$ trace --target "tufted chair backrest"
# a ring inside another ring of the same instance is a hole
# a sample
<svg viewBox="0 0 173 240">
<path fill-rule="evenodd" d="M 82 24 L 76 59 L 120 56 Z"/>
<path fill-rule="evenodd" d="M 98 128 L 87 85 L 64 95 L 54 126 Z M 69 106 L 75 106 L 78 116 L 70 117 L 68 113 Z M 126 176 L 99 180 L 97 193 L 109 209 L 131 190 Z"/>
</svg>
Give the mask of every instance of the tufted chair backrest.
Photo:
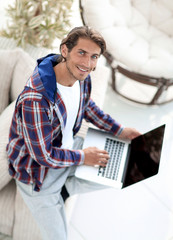
<svg viewBox="0 0 173 240">
<path fill-rule="evenodd" d="M 146 74 L 147 73 L 156 76 L 173 77 L 173 5 L 173 1 L 169 0 L 130 0 L 82 0 L 83 10 L 83 14 L 86 24 L 92 26 L 100 31 L 104 37 L 107 43 L 108 51 L 112 53 L 115 59 L 123 63 L 132 68 L 132 70 Z M 166 56 L 170 63 L 169 66 L 160 59 L 165 59 Z M 155 69 L 150 69 L 150 61 Z M 157 61 L 153 61 L 157 58 Z M 161 69 L 158 69 L 160 65 Z"/>
<path fill-rule="evenodd" d="M 130 71 L 144 75 L 150 76 L 156 78 L 163 78 L 173 80 L 173 0 L 101 0 L 81 0 L 82 16 L 86 25 L 92 26 L 100 32 L 106 40 L 108 53 L 114 58 L 110 66 L 115 67 L 118 65 L 124 67 Z"/>
</svg>

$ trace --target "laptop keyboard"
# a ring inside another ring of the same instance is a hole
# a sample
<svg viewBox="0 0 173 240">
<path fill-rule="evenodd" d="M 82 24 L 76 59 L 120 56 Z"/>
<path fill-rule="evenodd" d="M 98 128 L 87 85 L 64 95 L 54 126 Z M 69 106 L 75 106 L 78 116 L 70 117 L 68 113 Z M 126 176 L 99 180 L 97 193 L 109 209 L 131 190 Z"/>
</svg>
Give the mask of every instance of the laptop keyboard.
<svg viewBox="0 0 173 240">
<path fill-rule="evenodd" d="M 125 145 L 126 144 L 109 138 L 106 138 L 105 146 L 104 148 L 109 154 L 110 158 L 105 168 L 100 166 L 98 172 L 98 176 L 100 176 L 114 180 L 117 180 L 118 176 L 118 174 L 122 157 L 123 150 Z"/>
</svg>

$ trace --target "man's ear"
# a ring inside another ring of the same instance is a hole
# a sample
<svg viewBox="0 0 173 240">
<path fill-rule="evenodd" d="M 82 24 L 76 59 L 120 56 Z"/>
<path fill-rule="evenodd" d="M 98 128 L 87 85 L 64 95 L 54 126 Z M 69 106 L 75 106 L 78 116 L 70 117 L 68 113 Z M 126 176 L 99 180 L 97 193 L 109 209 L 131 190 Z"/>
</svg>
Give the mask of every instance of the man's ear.
<svg viewBox="0 0 173 240">
<path fill-rule="evenodd" d="M 66 58 L 68 53 L 68 49 L 66 45 L 67 44 L 63 44 L 61 47 L 61 55 L 65 58 Z"/>
</svg>

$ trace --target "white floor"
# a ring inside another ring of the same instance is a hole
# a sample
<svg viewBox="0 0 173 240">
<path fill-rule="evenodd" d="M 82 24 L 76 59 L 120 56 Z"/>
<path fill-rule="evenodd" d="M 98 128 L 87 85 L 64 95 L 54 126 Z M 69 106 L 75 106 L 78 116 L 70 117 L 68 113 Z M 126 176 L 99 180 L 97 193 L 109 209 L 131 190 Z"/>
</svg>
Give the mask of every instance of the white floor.
<svg viewBox="0 0 173 240">
<path fill-rule="evenodd" d="M 160 170 L 158 175 L 147 180 L 121 190 L 110 189 L 79 195 L 71 214 L 69 226 L 69 240 L 92 240 L 96 239 L 103 240 L 107 239 L 112 240 L 125 240 L 129 239 L 138 240 L 169 240 L 173 239 L 173 194 L 172 187 L 173 175 L 172 177 L 173 163 L 172 159 L 173 153 L 173 143 L 172 134 L 173 128 L 172 115 L 173 103 L 158 107 L 148 107 L 131 103 L 122 99 L 113 92 L 110 86 L 108 86 L 106 97 L 104 105 L 104 110 L 109 113 L 124 125 L 134 127 L 144 132 L 165 123 L 167 124 L 162 154 Z"/>
<path fill-rule="evenodd" d="M 110 86 L 108 87 L 103 109 L 124 125 L 137 128 L 140 132 L 145 132 L 166 122 L 166 131 L 159 174 L 157 176 L 129 187 L 122 190 L 118 190 L 110 189 L 94 192 L 87 194 L 79 195 L 71 212 L 69 227 L 69 240 L 155 240 L 173 240 L 173 192 L 172 188 L 173 176 L 173 162 L 172 158 L 173 154 L 173 140 L 172 136 L 173 128 L 173 102 L 162 106 L 149 107 L 141 105 L 134 104 L 121 98 L 114 93 Z M 77 0 L 74 0 L 74 13 L 72 16 L 72 26 L 77 26 L 81 25 L 78 9 Z M 0 0 L 0 10 L 1 20 L 4 13 L 4 8 L 6 1 Z M 1 24 L 5 24 L 5 21 L 1 22 Z"/>
</svg>

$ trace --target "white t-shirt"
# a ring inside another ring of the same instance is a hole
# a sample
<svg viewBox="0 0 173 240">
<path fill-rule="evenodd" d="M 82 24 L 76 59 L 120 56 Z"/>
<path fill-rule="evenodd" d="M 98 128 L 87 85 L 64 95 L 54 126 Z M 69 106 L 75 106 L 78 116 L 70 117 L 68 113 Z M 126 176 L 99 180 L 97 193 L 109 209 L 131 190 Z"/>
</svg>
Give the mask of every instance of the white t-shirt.
<svg viewBox="0 0 173 240">
<path fill-rule="evenodd" d="M 62 144 L 61 148 L 70 149 L 72 149 L 73 143 L 73 131 L 72 131 L 76 120 L 79 108 L 80 96 L 80 88 L 79 81 L 76 81 L 72 87 L 70 87 L 64 86 L 58 83 L 57 82 L 57 87 L 59 90 L 63 101 L 65 105 L 67 114 L 67 118 L 66 125 L 63 132 L 62 133 Z"/>
</svg>

